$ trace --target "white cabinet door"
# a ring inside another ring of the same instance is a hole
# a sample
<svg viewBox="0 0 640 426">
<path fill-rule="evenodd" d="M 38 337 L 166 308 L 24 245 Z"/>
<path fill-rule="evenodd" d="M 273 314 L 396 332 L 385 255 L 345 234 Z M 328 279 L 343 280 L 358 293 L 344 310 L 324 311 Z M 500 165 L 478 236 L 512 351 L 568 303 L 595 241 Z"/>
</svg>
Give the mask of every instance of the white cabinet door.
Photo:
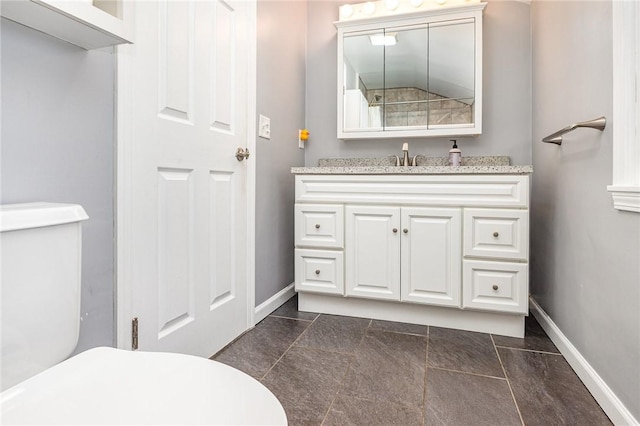
<svg viewBox="0 0 640 426">
<path fill-rule="evenodd" d="M 402 259 L 401 263 L 402 291 L 402 300 L 427 304 L 460 307 L 461 300 L 461 208 L 403 208 L 401 216 L 402 228 L 401 242 Z"/>
<path fill-rule="evenodd" d="M 346 206 L 345 263 L 345 280 L 346 296 L 393 300 L 400 300 L 400 209 L 396 207 L 382 207 Z"/>
</svg>

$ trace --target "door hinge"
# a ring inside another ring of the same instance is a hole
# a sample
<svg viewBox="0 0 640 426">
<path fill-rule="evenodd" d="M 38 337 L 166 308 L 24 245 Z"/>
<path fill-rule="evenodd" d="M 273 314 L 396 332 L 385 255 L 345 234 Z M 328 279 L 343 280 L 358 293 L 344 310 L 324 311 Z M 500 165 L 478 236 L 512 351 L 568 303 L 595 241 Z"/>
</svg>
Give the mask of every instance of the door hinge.
<svg viewBox="0 0 640 426">
<path fill-rule="evenodd" d="M 138 348 L 138 318 L 136 317 L 132 319 L 132 350 L 137 350 Z"/>
</svg>

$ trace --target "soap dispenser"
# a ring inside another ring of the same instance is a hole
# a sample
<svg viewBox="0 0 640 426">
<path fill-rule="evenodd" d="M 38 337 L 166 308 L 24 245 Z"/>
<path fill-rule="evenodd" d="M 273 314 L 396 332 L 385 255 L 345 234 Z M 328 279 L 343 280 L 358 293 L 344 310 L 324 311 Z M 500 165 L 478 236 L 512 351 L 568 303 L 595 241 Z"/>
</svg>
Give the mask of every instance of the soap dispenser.
<svg viewBox="0 0 640 426">
<path fill-rule="evenodd" d="M 460 166 L 461 158 L 461 151 L 458 147 L 456 143 L 456 140 L 451 140 L 449 141 L 453 142 L 453 146 L 451 150 L 449 151 L 449 155 L 448 162 L 450 166 Z"/>
</svg>

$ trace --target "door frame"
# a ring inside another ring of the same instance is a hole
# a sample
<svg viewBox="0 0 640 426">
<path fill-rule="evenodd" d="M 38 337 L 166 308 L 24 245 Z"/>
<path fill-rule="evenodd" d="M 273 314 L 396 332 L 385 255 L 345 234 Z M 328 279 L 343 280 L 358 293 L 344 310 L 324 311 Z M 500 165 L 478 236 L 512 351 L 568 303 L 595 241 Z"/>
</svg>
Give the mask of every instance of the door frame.
<svg viewBox="0 0 640 426">
<path fill-rule="evenodd" d="M 131 182 L 133 174 L 132 137 L 133 93 L 133 78 L 132 45 L 121 45 L 116 47 L 116 81 L 115 85 L 116 107 L 116 176 L 115 189 L 116 231 L 115 254 L 116 261 L 114 309 L 115 313 L 114 336 L 116 348 L 132 350 L 131 324 L 133 313 L 132 246 L 132 202 L 134 195 Z M 251 159 L 247 161 L 247 256 L 246 260 L 247 280 L 247 323 L 250 329 L 255 325 L 255 204 L 256 172 L 256 112 L 257 46 L 257 0 L 244 0 L 248 5 L 247 15 L 249 22 L 248 44 L 247 97 L 247 147 L 251 153 Z M 134 21 L 135 15 L 135 2 L 123 2 L 123 16 Z"/>
</svg>

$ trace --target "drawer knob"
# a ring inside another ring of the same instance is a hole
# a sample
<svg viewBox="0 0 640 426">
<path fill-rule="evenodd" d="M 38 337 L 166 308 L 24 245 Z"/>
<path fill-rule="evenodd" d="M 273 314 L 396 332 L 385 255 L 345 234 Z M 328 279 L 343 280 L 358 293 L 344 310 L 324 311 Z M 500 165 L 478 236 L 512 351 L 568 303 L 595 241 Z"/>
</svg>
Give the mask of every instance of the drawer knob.
<svg viewBox="0 0 640 426">
<path fill-rule="evenodd" d="M 316 224 L 315 227 L 316 229 L 320 229 L 320 224 Z M 494 235 L 495 237 L 495 234 Z"/>
<path fill-rule="evenodd" d="M 393 230 L 393 233 L 397 233 L 398 231 L 398 229 L 397 228 L 393 228 L 392 232 Z"/>
<path fill-rule="evenodd" d="M 497 238 L 498 236 L 499 238 L 499 233 L 498 232 L 494 232 L 493 235 L 493 237 Z"/>
<path fill-rule="evenodd" d="M 316 271 L 315 269 L 315 274 L 318 275 L 320 274 L 320 270 L 318 268 Z M 496 287 L 498 286 L 493 286 Z"/>
<path fill-rule="evenodd" d="M 408 233 L 408 229 L 406 228 L 404 228 L 403 231 L 403 233 L 407 234 Z"/>
<path fill-rule="evenodd" d="M 495 284 L 492 286 L 492 288 L 495 292 L 496 291 L 499 289 L 499 286 Z"/>
</svg>

